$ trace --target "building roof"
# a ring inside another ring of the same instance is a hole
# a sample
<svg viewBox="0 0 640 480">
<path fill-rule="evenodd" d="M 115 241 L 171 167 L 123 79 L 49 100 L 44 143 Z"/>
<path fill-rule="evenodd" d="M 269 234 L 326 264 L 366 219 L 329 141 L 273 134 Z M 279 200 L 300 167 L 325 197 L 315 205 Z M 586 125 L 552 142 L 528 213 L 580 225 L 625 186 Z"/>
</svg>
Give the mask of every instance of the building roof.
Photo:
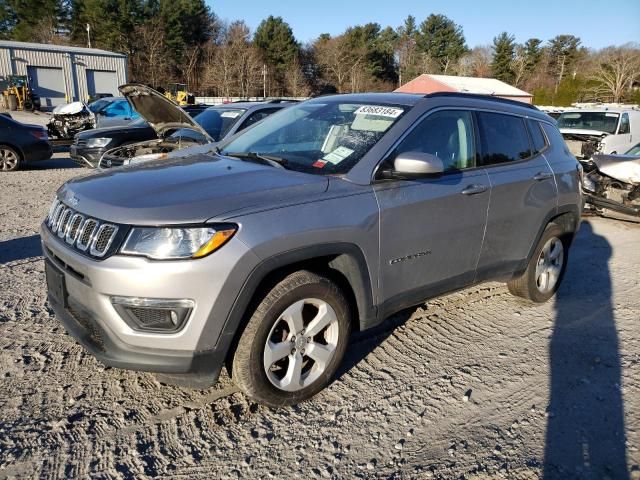
<svg viewBox="0 0 640 480">
<path fill-rule="evenodd" d="M 519 89 L 499 80 L 490 78 L 467 77 L 444 75 L 423 74 L 398 88 L 396 92 L 429 93 L 437 91 L 450 91 L 498 96 L 515 97 L 524 97 L 531 98 L 532 94 Z"/>
<path fill-rule="evenodd" d="M 78 53 L 88 55 L 98 55 L 127 58 L 125 54 L 98 49 L 63 45 L 46 44 L 0 40 L 0 48 L 8 48 L 34 50 L 47 51 L 53 51 L 71 53 Z"/>
</svg>

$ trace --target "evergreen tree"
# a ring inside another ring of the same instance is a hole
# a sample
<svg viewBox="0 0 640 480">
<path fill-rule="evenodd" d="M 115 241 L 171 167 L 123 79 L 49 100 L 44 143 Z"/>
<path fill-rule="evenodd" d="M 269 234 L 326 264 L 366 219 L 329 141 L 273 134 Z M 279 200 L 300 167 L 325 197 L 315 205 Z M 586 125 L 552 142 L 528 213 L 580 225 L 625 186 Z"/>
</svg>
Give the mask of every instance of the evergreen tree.
<svg viewBox="0 0 640 480">
<path fill-rule="evenodd" d="M 526 61 L 527 71 L 530 72 L 534 70 L 536 66 L 540 63 L 543 55 L 543 51 L 541 46 L 542 40 L 535 38 L 531 38 L 526 41 L 524 45 L 524 49 Z"/>
<path fill-rule="evenodd" d="M 0 24 L 6 24 L 3 29 L 8 27 L 12 39 L 20 41 L 32 41 L 42 39 L 46 33 L 50 36 L 58 31 L 59 25 L 59 20 L 63 15 L 64 5 L 61 0 L 7 0 L 0 3 L 0 7 L 4 12 L 0 14 Z M 44 33 L 43 30 L 50 30 Z"/>
<path fill-rule="evenodd" d="M 493 39 L 494 53 L 493 59 L 491 67 L 493 77 L 506 83 L 513 84 L 515 76 L 513 69 L 513 65 L 515 50 L 515 41 L 514 36 L 507 33 L 507 32 L 503 32 Z"/>
<path fill-rule="evenodd" d="M 280 17 L 270 16 L 261 22 L 255 32 L 254 39 L 254 44 L 262 53 L 267 64 L 281 72 L 285 70 L 292 62 L 298 53 L 300 47 L 293 34 L 291 27 Z"/>
<path fill-rule="evenodd" d="M 417 38 L 417 44 L 419 51 L 425 54 L 436 63 L 441 73 L 446 73 L 468 50 L 466 45 L 462 27 L 456 24 L 446 16 L 439 14 L 431 14 L 420 26 L 420 31 Z"/>
<path fill-rule="evenodd" d="M 17 22 L 17 17 L 13 9 L 8 0 L 0 0 L 0 39 L 5 39 L 10 38 L 13 30 Z"/>
</svg>

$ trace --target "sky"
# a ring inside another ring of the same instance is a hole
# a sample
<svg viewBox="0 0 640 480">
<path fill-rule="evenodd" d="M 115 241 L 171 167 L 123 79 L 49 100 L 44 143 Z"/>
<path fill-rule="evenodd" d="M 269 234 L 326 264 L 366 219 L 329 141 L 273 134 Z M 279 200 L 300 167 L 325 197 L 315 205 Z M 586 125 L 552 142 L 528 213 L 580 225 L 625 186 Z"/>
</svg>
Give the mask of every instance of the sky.
<svg viewBox="0 0 640 480">
<path fill-rule="evenodd" d="M 491 44 L 494 37 L 503 30 L 513 34 L 519 44 L 533 37 L 547 40 L 559 34 L 572 34 L 581 38 L 583 46 L 597 49 L 612 45 L 619 45 L 629 42 L 640 42 L 640 0 L 537 0 L 533 1 L 503 0 L 316 0 L 253 0 L 231 1 L 227 0 L 207 1 L 218 17 L 230 21 L 243 19 L 253 31 L 263 19 L 271 15 L 280 16 L 289 23 L 298 41 L 305 43 L 318 37 L 321 33 L 340 34 L 349 26 L 374 22 L 384 26 L 398 27 L 409 14 L 415 15 L 418 24 L 432 13 L 444 14 L 462 27 L 469 47 Z"/>
</svg>

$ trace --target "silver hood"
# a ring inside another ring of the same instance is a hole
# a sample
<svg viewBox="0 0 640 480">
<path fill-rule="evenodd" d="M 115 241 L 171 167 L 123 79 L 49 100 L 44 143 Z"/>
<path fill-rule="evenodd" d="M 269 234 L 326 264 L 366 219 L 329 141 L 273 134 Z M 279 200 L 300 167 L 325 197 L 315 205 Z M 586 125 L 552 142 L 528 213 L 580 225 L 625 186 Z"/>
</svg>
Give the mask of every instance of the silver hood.
<svg viewBox="0 0 640 480">
<path fill-rule="evenodd" d="M 634 155 L 593 155 L 592 160 L 598 168 L 601 173 L 625 183 L 634 184 L 640 184 L 640 156 Z"/>
<path fill-rule="evenodd" d="M 238 214 L 312 201 L 325 193 L 329 185 L 327 177 L 296 172 L 227 157 L 204 155 L 197 155 L 189 158 L 153 161 L 130 167 L 117 168 L 68 181 L 58 190 L 58 198 L 64 201 L 74 197 L 73 206 L 80 212 L 106 221 L 135 225 L 163 225 L 201 223 L 209 219 L 223 220 Z"/>
<path fill-rule="evenodd" d="M 149 124 L 156 132 L 159 138 L 163 138 L 168 131 L 182 128 L 186 128 L 194 130 L 204 135 L 208 141 L 213 142 L 213 140 L 203 128 L 189 115 L 176 104 L 157 91 L 147 86 L 140 84 L 123 84 L 118 89 L 131 105 Z"/>
</svg>

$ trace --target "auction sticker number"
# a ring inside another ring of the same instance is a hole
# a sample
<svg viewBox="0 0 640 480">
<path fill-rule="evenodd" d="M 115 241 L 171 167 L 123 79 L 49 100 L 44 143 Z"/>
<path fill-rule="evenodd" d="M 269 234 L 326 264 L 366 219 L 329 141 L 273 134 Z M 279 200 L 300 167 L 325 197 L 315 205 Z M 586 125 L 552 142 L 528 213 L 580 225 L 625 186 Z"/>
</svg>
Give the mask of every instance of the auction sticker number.
<svg viewBox="0 0 640 480">
<path fill-rule="evenodd" d="M 403 113 L 402 109 L 391 107 L 370 105 L 360 106 L 357 110 L 355 110 L 354 114 L 359 115 L 371 115 L 382 116 L 392 118 L 396 118 Z"/>
</svg>

